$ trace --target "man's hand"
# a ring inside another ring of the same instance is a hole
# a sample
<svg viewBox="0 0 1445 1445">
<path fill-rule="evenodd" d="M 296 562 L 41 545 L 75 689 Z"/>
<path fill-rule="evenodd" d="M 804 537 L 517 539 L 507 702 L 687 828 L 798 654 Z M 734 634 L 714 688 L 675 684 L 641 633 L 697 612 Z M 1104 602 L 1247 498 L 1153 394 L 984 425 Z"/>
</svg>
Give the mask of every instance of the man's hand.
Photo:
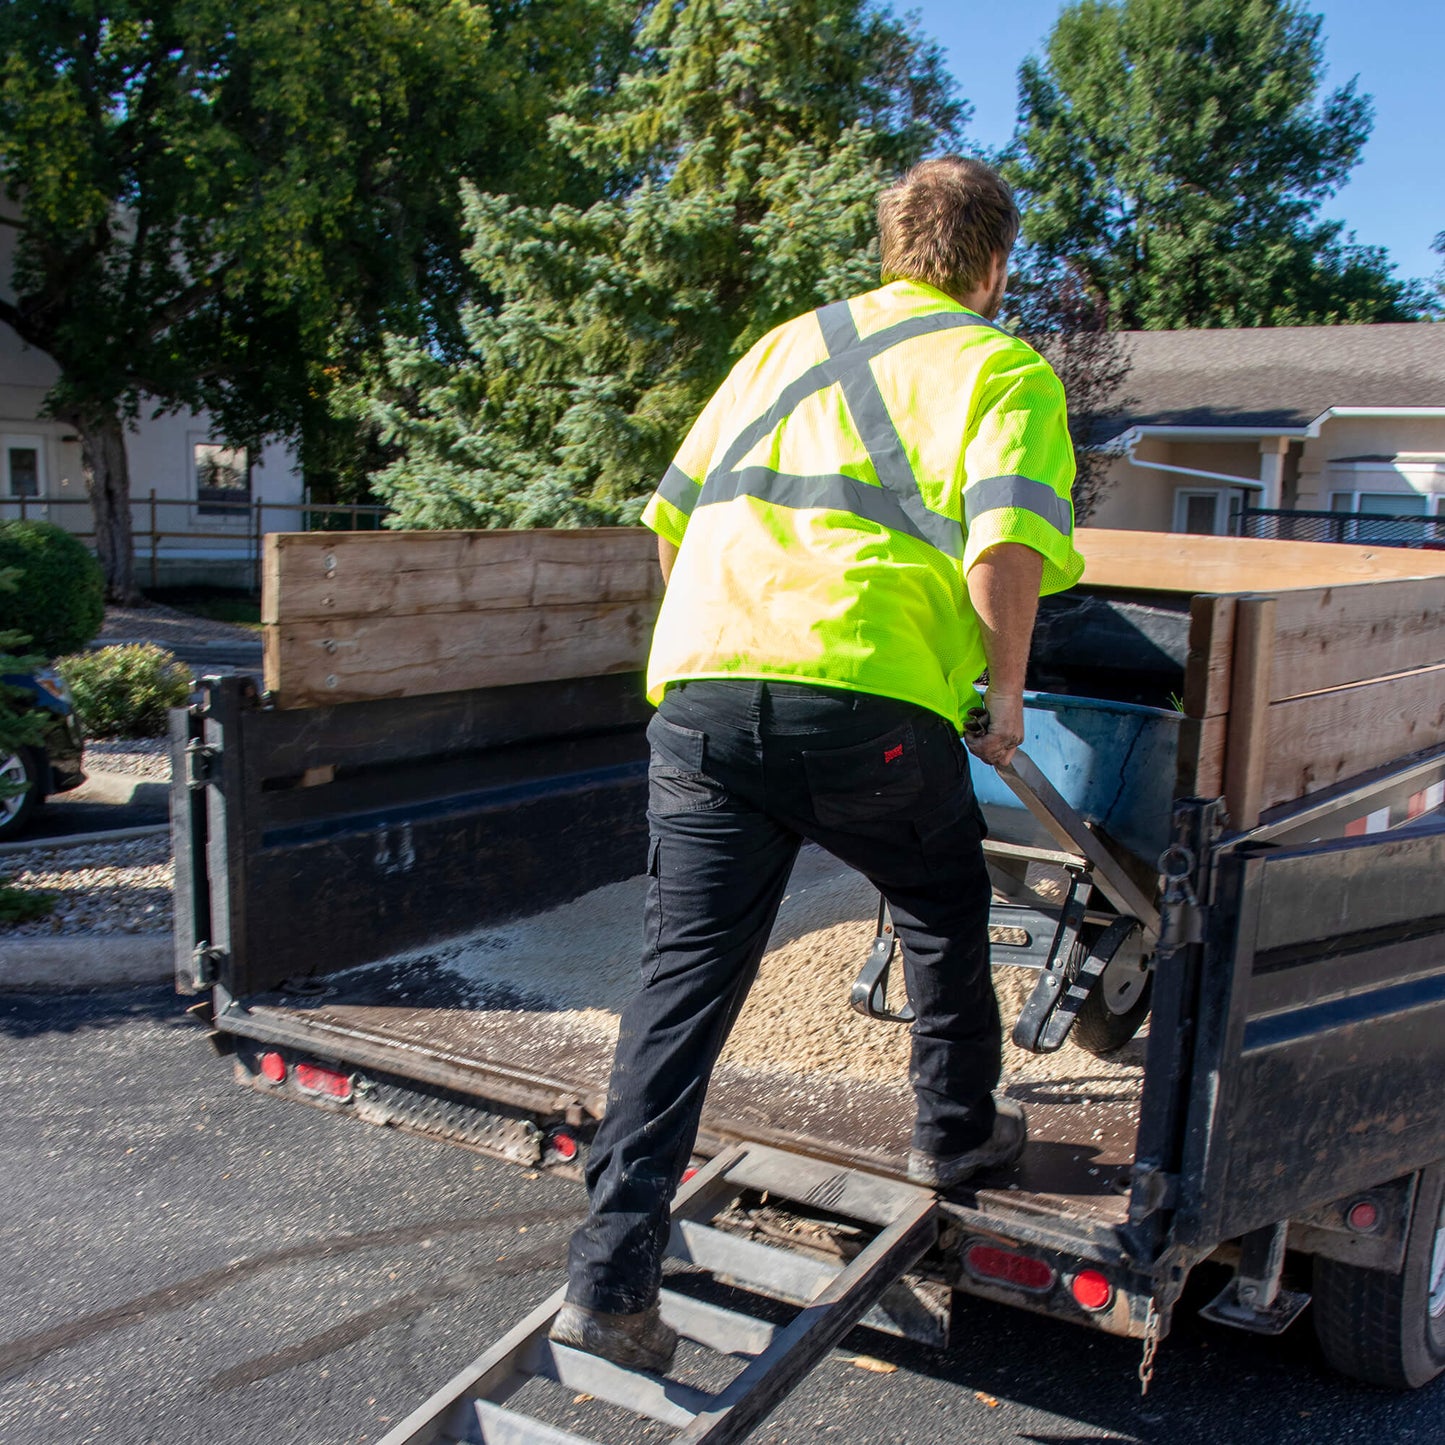
<svg viewBox="0 0 1445 1445">
<path fill-rule="evenodd" d="M 984 762 L 996 768 L 1008 764 L 1024 737 L 1024 712 L 1021 694 L 1009 695 L 996 691 L 991 685 L 985 693 L 984 703 L 989 719 L 988 731 L 980 734 L 965 733 L 965 741 L 970 751 Z"/>
<path fill-rule="evenodd" d="M 659 536 L 658 541 L 658 560 L 665 588 L 670 581 L 671 574 L 679 552 L 679 547 Z"/>
</svg>

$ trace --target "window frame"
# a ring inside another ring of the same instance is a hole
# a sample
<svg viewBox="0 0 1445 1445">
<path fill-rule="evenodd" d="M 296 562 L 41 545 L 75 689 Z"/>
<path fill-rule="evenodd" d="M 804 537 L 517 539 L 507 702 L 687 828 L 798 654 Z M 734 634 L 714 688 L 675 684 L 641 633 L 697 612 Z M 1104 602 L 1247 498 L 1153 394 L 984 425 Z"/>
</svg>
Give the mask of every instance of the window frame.
<svg viewBox="0 0 1445 1445">
<path fill-rule="evenodd" d="M 0 448 L 4 448 L 0 464 L 3 468 L 4 496 L 6 500 L 42 503 L 48 495 L 48 482 L 45 438 L 35 434 L 7 433 L 0 435 Z M 36 455 L 36 492 L 22 495 L 15 488 L 11 464 L 11 454 L 12 450 L 33 450 Z"/>
<path fill-rule="evenodd" d="M 1230 536 L 1230 524 L 1232 517 L 1246 505 L 1245 489 L 1222 485 L 1217 487 L 1201 486 L 1180 486 L 1175 488 L 1172 521 L 1172 532 L 1178 535 L 1201 535 Z M 1215 506 L 1213 531 L 1208 533 L 1189 533 L 1186 528 L 1189 500 L 1196 497 L 1208 497 L 1213 499 Z"/>
<path fill-rule="evenodd" d="M 216 438 L 192 436 L 189 440 L 191 485 L 196 507 L 196 517 L 222 521 L 243 522 L 248 520 L 254 503 L 253 488 L 254 465 L 249 448 L 233 446 Z M 240 456 L 243 460 L 244 486 L 235 488 L 203 487 L 202 482 L 202 449 L 214 453 Z M 235 500 L 229 500 L 222 494 L 235 491 Z"/>
</svg>

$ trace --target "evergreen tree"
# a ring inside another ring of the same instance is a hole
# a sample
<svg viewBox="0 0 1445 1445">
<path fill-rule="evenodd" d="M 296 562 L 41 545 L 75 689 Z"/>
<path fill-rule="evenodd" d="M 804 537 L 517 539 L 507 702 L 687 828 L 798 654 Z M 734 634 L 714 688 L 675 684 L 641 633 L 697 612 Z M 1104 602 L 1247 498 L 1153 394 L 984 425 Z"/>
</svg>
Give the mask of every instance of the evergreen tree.
<svg viewBox="0 0 1445 1445">
<path fill-rule="evenodd" d="M 1414 319 L 1422 310 L 1421 288 L 1395 279 L 1382 249 L 1358 246 L 1339 223 L 1319 220 L 1319 207 L 1346 181 L 1370 132 L 1371 105 L 1352 82 L 1320 98 L 1324 62 L 1319 19 L 1293 0 L 1077 0 L 1060 14 L 1042 59 L 1027 59 L 1020 71 L 1021 120 L 1007 169 L 1024 202 L 1025 235 L 1046 262 L 1075 266 L 1121 328 L 1278 325 Z"/>
<path fill-rule="evenodd" d="M 953 96 L 936 47 L 868 0 L 692 0 L 648 5 L 641 14 L 624 74 L 604 96 L 592 88 L 574 92 L 551 122 L 551 139 L 596 188 L 591 204 L 524 205 L 515 197 L 468 186 L 464 206 L 479 300 L 465 313 L 468 359 L 456 367 L 423 337 L 392 340 L 376 383 L 356 400 L 403 456 L 375 479 L 405 527 L 573 525 L 633 519 L 706 397 L 753 342 L 788 316 L 878 283 L 873 211 L 877 190 L 896 171 L 957 138 L 966 110 Z"/>
</svg>

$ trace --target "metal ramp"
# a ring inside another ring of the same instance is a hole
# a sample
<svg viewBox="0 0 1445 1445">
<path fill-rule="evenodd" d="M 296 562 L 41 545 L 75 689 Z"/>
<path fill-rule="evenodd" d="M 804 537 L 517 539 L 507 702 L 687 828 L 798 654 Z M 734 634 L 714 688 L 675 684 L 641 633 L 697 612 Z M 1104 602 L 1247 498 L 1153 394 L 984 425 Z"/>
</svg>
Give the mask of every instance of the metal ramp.
<svg viewBox="0 0 1445 1445">
<path fill-rule="evenodd" d="M 715 1354 L 748 1361 L 732 1381 L 713 1393 L 673 1379 L 624 1368 L 547 1340 L 547 1331 L 564 1298 L 561 1289 L 386 1436 L 378 1445 L 593 1445 L 594 1441 L 510 1408 L 504 1403 L 535 1378 L 550 1380 L 568 1389 L 677 1430 L 672 1441 L 713 1445 L 742 1440 L 937 1240 L 937 1201 L 930 1190 L 759 1145 L 743 1144 L 718 1156 L 681 1188 L 674 1202 L 669 1256 L 712 1271 L 726 1282 L 767 1297 L 803 1303 L 795 1319 L 781 1326 L 663 1288 L 662 1316 L 682 1337 Z M 845 1266 L 723 1232 L 709 1222 L 743 1190 L 756 1190 L 881 1230 Z"/>
</svg>

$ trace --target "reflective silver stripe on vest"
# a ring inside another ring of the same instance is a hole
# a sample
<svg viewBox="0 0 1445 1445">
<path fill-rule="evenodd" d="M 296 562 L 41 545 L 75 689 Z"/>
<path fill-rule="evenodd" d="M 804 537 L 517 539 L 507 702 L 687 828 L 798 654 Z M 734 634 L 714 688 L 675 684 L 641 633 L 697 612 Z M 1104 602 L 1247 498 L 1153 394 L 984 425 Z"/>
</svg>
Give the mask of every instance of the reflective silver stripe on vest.
<svg viewBox="0 0 1445 1445">
<path fill-rule="evenodd" d="M 684 472 L 675 464 L 670 464 L 656 490 L 659 495 L 685 515 L 690 515 L 697 504 L 702 489 Z"/>
<path fill-rule="evenodd" d="M 1073 534 L 1073 515 L 1069 500 L 1060 496 L 1048 485 L 1020 475 L 1005 475 L 982 479 L 968 484 L 964 493 L 964 510 L 966 522 L 970 527 L 979 516 L 991 511 L 1009 508 L 1025 510 L 1039 517 L 1067 538 Z"/>
<path fill-rule="evenodd" d="M 775 472 L 765 467 L 749 467 L 727 475 L 710 477 L 703 499 L 704 505 L 730 501 L 743 496 L 794 509 L 824 509 L 848 512 L 886 528 L 915 538 L 958 560 L 963 556 L 960 524 L 926 509 L 923 521 L 905 511 L 899 497 L 884 488 L 840 474 L 802 476 Z"/>
<path fill-rule="evenodd" d="M 955 559 L 963 557 L 963 524 L 928 509 L 869 364 L 875 356 L 918 336 L 971 326 L 1002 329 L 972 313 L 940 312 L 912 318 L 860 339 L 845 300 L 820 309 L 816 314 L 830 355 L 785 387 L 765 414 L 741 430 L 706 481 L 698 500 L 701 505 L 725 502 L 746 495 L 787 507 L 844 510 L 927 543 Z M 811 396 L 835 384 L 840 385 L 881 487 L 839 475 L 797 476 L 758 466 L 737 470 L 741 459 Z"/>
</svg>

